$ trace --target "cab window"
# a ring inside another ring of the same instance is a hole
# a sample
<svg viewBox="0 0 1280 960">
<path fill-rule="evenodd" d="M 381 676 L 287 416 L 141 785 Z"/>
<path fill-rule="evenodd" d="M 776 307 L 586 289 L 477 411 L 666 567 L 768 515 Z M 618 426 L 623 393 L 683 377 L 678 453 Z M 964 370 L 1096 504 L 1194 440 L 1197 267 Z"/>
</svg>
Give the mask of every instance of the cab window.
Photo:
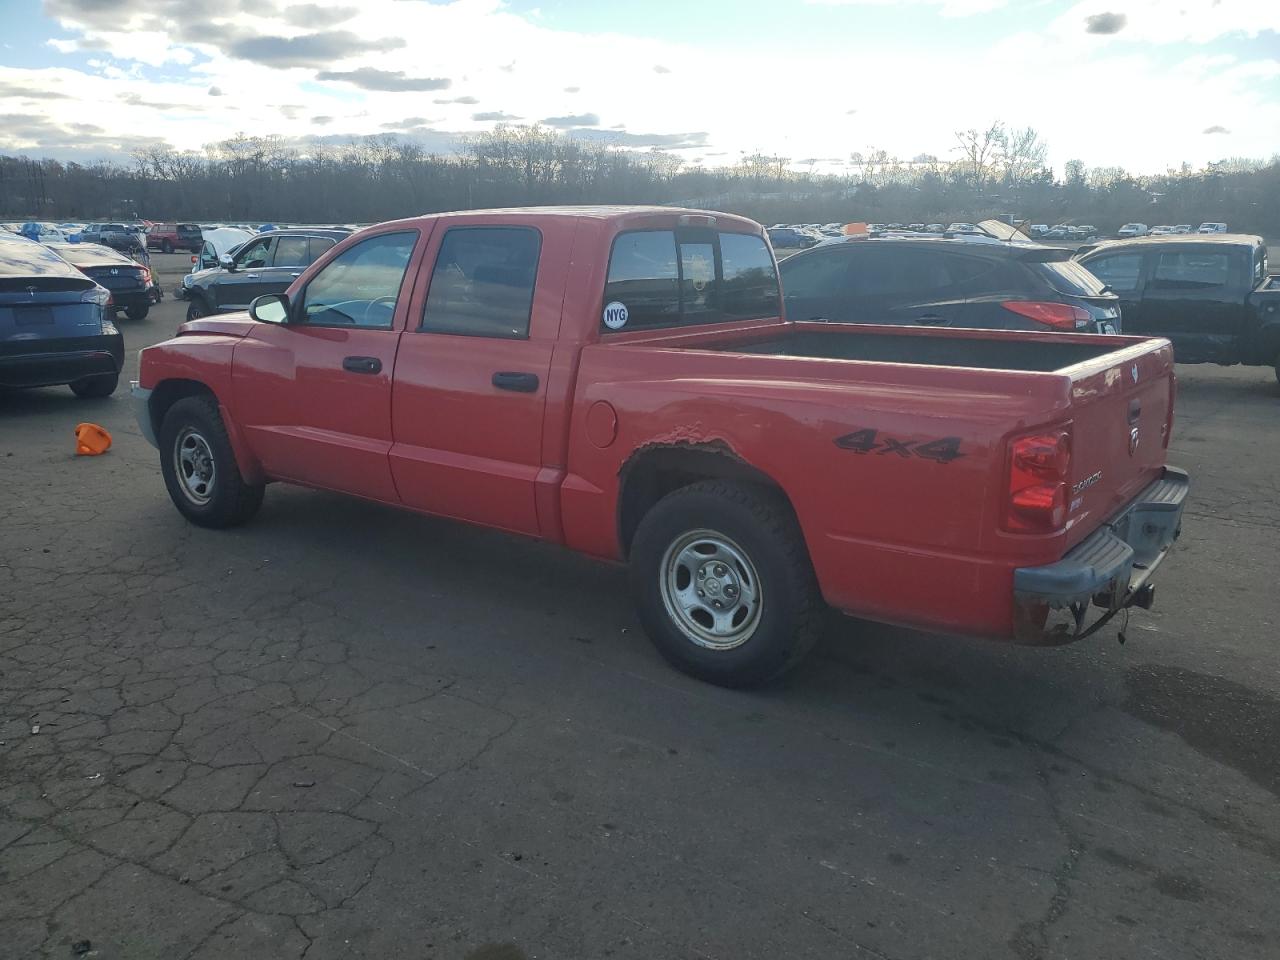
<svg viewBox="0 0 1280 960">
<path fill-rule="evenodd" d="M 305 288 L 299 313 L 299 322 L 320 326 L 349 326 L 390 329 L 409 260 L 418 236 L 417 230 L 373 236 L 348 248 L 324 266 Z"/>
<path fill-rule="evenodd" d="M 1141 285 L 1143 262 L 1143 255 L 1138 253 L 1101 256 L 1088 260 L 1084 265 L 1092 274 L 1117 293 L 1136 291 Z"/>
</svg>

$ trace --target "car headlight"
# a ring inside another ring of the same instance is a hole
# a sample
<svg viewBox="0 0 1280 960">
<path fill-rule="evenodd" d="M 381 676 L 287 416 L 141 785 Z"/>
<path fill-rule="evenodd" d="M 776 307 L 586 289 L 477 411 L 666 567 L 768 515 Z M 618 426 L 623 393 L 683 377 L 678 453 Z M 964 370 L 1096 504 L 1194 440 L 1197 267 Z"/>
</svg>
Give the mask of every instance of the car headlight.
<svg viewBox="0 0 1280 960">
<path fill-rule="evenodd" d="M 102 335 L 115 335 L 119 334 L 119 330 L 115 325 L 112 320 L 104 318 L 102 321 L 101 330 Z"/>
</svg>

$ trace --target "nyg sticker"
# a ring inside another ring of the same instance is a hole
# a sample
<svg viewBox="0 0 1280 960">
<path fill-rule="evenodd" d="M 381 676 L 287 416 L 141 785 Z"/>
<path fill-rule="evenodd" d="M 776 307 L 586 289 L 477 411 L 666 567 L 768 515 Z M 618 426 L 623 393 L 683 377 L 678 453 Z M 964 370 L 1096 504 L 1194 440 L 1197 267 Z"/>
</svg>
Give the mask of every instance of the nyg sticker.
<svg viewBox="0 0 1280 960">
<path fill-rule="evenodd" d="M 620 302 L 614 301 L 605 306 L 603 314 L 603 321 L 606 327 L 611 330 L 620 330 L 628 323 L 629 313 L 627 306 Z"/>
</svg>

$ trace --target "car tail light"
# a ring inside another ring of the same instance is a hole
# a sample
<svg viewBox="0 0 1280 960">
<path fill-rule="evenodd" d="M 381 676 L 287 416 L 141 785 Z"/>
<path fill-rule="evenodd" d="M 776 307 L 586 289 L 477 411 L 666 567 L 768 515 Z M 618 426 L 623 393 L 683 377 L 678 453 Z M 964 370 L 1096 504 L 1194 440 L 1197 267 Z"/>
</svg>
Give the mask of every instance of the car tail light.
<svg viewBox="0 0 1280 960">
<path fill-rule="evenodd" d="M 147 268 L 143 267 L 140 272 L 142 280 L 145 286 L 150 286 L 152 281 L 151 271 Z"/>
<path fill-rule="evenodd" d="M 1013 439 L 1009 448 L 1007 499 L 1004 524 L 1005 529 L 1019 533 L 1050 533 L 1062 529 L 1066 520 L 1068 497 L 1067 479 L 1070 473 L 1071 435 L 1067 430 L 1057 430 Z"/>
<path fill-rule="evenodd" d="M 93 303 L 103 307 L 111 305 L 112 299 L 110 292 L 105 288 L 95 284 L 95 286 L 89 288 L 82 293 L 80 302 Z"/>
<path fill-rule="evenodd" d="M 1091 315 L 1085 310 L 1077 306 L 1054 302 L 1024 301 L 1004 301 L 1001 305 L 1007 310 L 1055 329 L 1069 331 L 1087 328 L 1092 320 Z"/>
</svg>

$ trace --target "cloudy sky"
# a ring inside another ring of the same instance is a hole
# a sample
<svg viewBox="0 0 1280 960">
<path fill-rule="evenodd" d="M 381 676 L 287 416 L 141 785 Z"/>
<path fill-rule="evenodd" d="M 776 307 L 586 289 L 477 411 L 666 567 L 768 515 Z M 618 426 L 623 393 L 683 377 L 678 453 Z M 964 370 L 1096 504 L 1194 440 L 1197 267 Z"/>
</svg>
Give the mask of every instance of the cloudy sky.
<svg viewBox="0 0 1280 960">
<path fill-rule="evenodd" d="M 923 153 L 950 157 L 954 130 L 998 120 L 1041 130 L 1056 168 L 1071 157 L 1146 173 L 1233 156 L 1268 157 L 1280 152 L 1280 0 L 559 0 L 0 0 L 0 152 L 77 159 L 124 157 L 140 143 L 160 139 L 187 150 L 242 132 L 306 138 L 396 133 L 445 151 L 461 136 L 503 122 L 534 123 L 636 149 L 659 146 L 713 166 L 733 162 L 744 152 L 766 151 L 834 170 L 852 151 L 878 147 L 907 158 Z"/>
</svg>

